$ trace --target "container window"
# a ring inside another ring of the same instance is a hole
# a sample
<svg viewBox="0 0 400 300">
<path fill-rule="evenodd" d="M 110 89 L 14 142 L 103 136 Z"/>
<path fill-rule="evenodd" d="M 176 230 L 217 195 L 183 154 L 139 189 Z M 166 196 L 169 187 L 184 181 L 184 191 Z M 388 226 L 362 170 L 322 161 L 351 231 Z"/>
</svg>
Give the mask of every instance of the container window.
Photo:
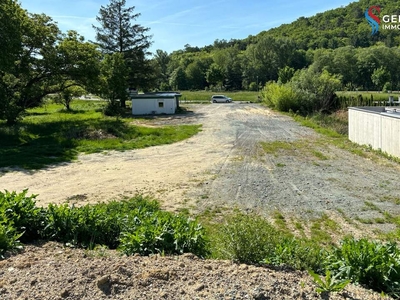
<svg viewBox="0 0 400 300">
<path fill-rule="evenodd" d="M 164 106 L 164 102 L 158 102 L 158 106 L 159 108 L 163 108 Z"/>
</svg>

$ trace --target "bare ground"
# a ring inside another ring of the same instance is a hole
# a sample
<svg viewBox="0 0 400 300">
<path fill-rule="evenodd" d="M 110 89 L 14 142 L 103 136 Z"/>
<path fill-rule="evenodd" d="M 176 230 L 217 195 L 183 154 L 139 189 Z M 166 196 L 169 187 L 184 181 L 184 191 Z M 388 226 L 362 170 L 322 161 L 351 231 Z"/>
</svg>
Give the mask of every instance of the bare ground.
<svg viewBox="0 0 400 300">
<path fill-rule="evenodd" d="M 217 300 L 234 299 L 340 299 L 364 300 L 369 299 L 385 299 L 378 294 L 350 284 L 343 292 L 321 295 L 316 293 L 314 284 L 306 273 L 302 272 L 236 264 L 230 261 L 222 261 L 202 260 L 188 253 L 178 257 L 162 257 L 158 255 L 147 257 L 120 257 L 115 251 L 105 250 L 88 251 L 68 248 L 52 242 L 38 246 L 27 246 L 25 253 L 0 261 L 0 297 L 4 300 L 27 299 L 68 299 L 72 300 L 115 299 L 155 300 L 162 299 L 213 299 Z"/>
<path fill-rule="evenodd" d="M 399 215 L 400 192 L 397 188 L 399 166 L 386 160 L 372 161 L 331 146 L 312 130 L 298 125 L 288 117 L 280 115 L 256 104 L 235 104 L 190 105 L 191 113 L 181 115 L 134 121 L 147 126 L 160 126 L 166 124 L 203 124 L 202 132 L 192 138 L 175 144 L 130 151 L 80 155 L 77 161 L 32 172 L 18 170 L 5 172 L 0 177 L 0 189 L 20 191 L 28 187 L 30 193 L 39 194 L 39 204 L 70 202 L 80 204 L 110 200 L 139 193 L 161 198 L 163 207 L 170 210 L 189 208 L 197 213 L 209 208 L 237 206 L 267 214 L 276 210 L 288 215 L 304 219 L 325 213 L 338 222 L 340 229 L 357 235 L 393 229 L 393 225 L 384 221 L 368 225 L 350 222 L 347 218 L 371 219 L 382 217 L 385 211 Z M 309 276 L 296 272 L 280 272 L 269 269 L 234 265 L 227 262 L 204 261 L 186 257 L 164 258 L 112 258 L 115 254 L 105 257 L 83 257 L 84 251 L 66 249 L 59 245 L 51 243 L 43 247 L 28 247 L 26 252 L 6 260 L 0 265 L 0 292 L 10 299 L 210 299 L 318 299 L 321 295 L 314 294 Z M 344 293 L 335 295 L 329 299 L 378 299 L 379 297 L 359 288 L 351 287 Z M 260 147 L 260 142 L 270 142 L 275 140 L 293 142 L 294 149 L 268 154 Z M 102 276 L 110 276 L 105 279 L 106 291 L 97 284 Z M 157 269 L 169 279 L 159 278 Z M 18 267 L 22 260 L 28 267 Z M 120 266 L 130 271 L 125 275 Z"/>
</svg>

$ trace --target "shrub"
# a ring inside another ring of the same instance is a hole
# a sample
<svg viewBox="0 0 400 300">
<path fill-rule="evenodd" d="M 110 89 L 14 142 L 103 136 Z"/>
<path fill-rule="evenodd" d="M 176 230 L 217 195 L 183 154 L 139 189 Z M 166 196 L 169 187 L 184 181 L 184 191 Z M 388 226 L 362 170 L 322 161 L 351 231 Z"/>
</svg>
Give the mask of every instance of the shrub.
<svg viewBox="0 0 400 300">
<path fill-rule="evenodd" d="M 304 69 L 297 72 L 292 79 L 289 84 L 297 94 L 302 95 L 303 101 L 303 107 L 307 112 L 320 111 L 329 111 L 338 107 L 339 104 L 335 92 L 341 88 L 341 77 L 337 75 L 333 75 L 326 71 L 320 73 L 315 71 L 311 68 L 307 69 Z"/>
<path fill-rule="evenodd" d="M 0 212 L 4 213 L 3 217 L 5 224 L 12 225 L 15 230 L 16 234 L 21 234 L 21 242 L 28 242 L 39 238 L 44 227 L 44 223 L 45 213 L 43 209 L 36 207 L 36 195 L 27 196 L 28 189 L 18 194 L 15 192 L 0 192 Z"/>
<path fill-rule="evenodd" d="M 301 98 L 289 85 L 285 85 L 274 83 L 268 83 L 264 88 L 262 92 L 263 101 L 269 106 L 278 110 L 287 112 L 290 110 L 296 111 L 300 109 L 302 105 L 301 102 Z"/>
<path fill-rule="evenodd" d="M 109 102 L 104 108 L 103 112 L 105 116 L 118 116 L 116 117 L 122 116 L 125 114 L 126 110 L 120 106 L 120 103 L 116 101 L 112 102 Z"/>
<path fill-rule="evenodd" d="M 328 257 L 326 268 L 332 271 L 341 278 L 350 279 L 354 282 L 362 284 L 377 291 L 387 293 L 398 296 L 400 295 L 400 252 L 395 243 L 385 244 L 365 239 L 356 240 L 353 238 L 346 238 L 342 242 L 340 247 L 334 249 Z"/>
<path fill-rule="evenodd" d="M 212 246 L 212 256 L 216 258 L 231 259 L 244 263 L 264 263 L 277 266 L 289 266 L 293 268 L 302 270 L 311 269 L 318 271 L 322 270 L 326 253 L 320 246 L 307 240 L 299 239 L 288 233 L 284 233 L 280 230 L 275 228 L 265 219 L 259 216 L 253 214 L 249 215 L 241 213 L 236 213 L 227 217 L 224 224 L 216 230 L 212 232 L 212 237 L 215 241 L 215 245 Z"/>
<path fill-rule="evenodd" d="M 258 263 L 263 261 L 274 248 L 278 238 L 279 232 L 263 218 L 255 215 L 250 215 L 239 213 L 227 217 L 225 222 L 215 234 L 216 244 L 213 250 L 215 257 L 219 258 L 235 260 L 244 263 Z"/>
<path fill-rule="evenodd" d="M 155 213 L 147 215 L 147 217 L 140 219 L 135 218 L 131 220 L 129 228 L 125 231 L 121 233 L 121 242 L 119 249 L 127 255 L 138 253 L 146 255 L 155 253 L 174 254 L 181 254 L 187 252 L 191 252 L 199 256 L 205 256 L 207 252 L 206 247 L 205 232 L 202 226 L 193 220 L 181 215 L 174 215 L 168 212 L 160 211 Z"/>
<path fill-rule="evenodd" d="M 0 219 L 3 219 L 0 223 L 0 258 L 4 258 L 4 253 L 7 251 L 12 250 L 19 247 L 20 245 L 19 239 L 21 235 L 22 234 L 18 234 L 13 226 L 9 224 L 4 224 L 4 219 L 1 216 Z"/>
<path fill-rule="evenodd" d="M 327 251 L 323 249 L 317 244 L 309 240 L 295 238 L 289 235 L 280 235 L 275 246 L 273 251 L 268 254 L 264 261 L 266 263 L 278 266 L 284 265 L 289 266 L 297 270 L 302 270 L 311 269 L 317 272 L 321 272 L 323 268 L 323 264 L 327 254 Z"/>
</svg>

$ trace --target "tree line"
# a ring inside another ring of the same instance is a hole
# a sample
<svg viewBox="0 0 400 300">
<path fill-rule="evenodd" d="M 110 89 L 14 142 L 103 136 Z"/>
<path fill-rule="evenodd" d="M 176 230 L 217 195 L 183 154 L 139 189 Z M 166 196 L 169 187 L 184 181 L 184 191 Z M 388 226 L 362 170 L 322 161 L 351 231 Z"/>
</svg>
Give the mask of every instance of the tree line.
<svg viewBox="0 0 400 300">
<path fill-rule="evenodd" d="M 296 70 L 307 68 L 313 65 L 322 72 L 323 68 L 333 74 L 342 75 L 344 88 L 366 90 L 399 89 L 397 63 L 399 56 L 400 30 L 381 30 L 375 35 L 371 36 L 371 27 L 365 19 L 365 10 L 374 4 L 381 7 L 380 15 L 400 15 L 400 9 L 396 0 L 360 0 L 346 6 L 324 12 L 308 18 L 302 17 L 290 24 L 285 24 L 245 39 L 217 40 L 213 44 L 200 48 L 187 45 L 182 49 L 169 54 L 161 50 L 156 51 L 153 62 L 157 76 L 156 87 L 162 90 L 173 89 L 254 90 L 258 90 L 268 82 L 278 80 L 280 71 L 286 67 Z"/>
<path fill-rule="evenodd" d="M 105 113 L 112 114 L 120 113 L 129 97 L 128 88 L 145 91 L 189 90 L 259 90 L 269 82 L 290 82 L 297 71 L 310 69 L 319 76 L 325 72 L 340 81 L 340 88 L 351 90 L 400 90 L 400 49 L 400 30 L 383 30 L 371 37 L 371 30 L 364 16 L 365 9 L 372 5 L 381 5 L 381 14 L 400 14 L 396 0 L 364 0 L 308 18 L 303 17 L 290 24 L 286 24 L 245 39 L 217 40 L 213 44 L 201 48 L 185 45 L 184 49 L 168 53 L 160 49 L 153 54 L 148 52 L 152 41 L 147 28 L 135 23 L 139 16 L 134 7 L 126 7 L 126 0 L 110 0 L 109 4 L 100 8 L 97 18 L 98 25 L 93 25 L 96 35 L 95 42 L 85 41 L 84 37 L 73 31 L 62 33 L 51 18 L 43 14 L 32 14 L 23 9 L 16 0 L 5 0 L 0 3 L 0 36 L 2 43 L 0 50 L 0 119 L 12 124 L 22 117 L 27 108 L 39 105 L 47 94 L 56 94 L 68 110 L 71 99 L 83 93 L 94 93 L 110 101 Z"/>
<path fill-rule="evenodd" d="M 133 22 L 141 15 L 134 12 L 134 7 L 126 7 L 126 0 L 111 0 L 107 6 L 101 6 L 97 19 L 99 26 L 92 25 L 96 33 L 96 42 L 85 41 L 84 37 L 73 31 L 62 33 L 52 18 L 43 14 L 33 14 L 24 10 L 16 0 L 3 0 L 0 4 L 0 38 L 2 42 L 0 49 L 0 120 L 6 120 L 7 124 L 13 124 L 22 117 L 27 109 L 41 104 L 45 96 L 52 94 L 58 94 L 62 102 L 69 108 L 69 103 L 72 98 L 83 92 L 95 93 L 109 100 L 109 104 L 107 108 L 110 113 L 116 113 L 120 107 L 124 107 L 128 95 L 127 88 L 132 87 L 144 89 L 149 89 L 154 80 L 148 49 L 151 44 L 151 40 L 148 34 L 149 29 Z"/>
</svg>

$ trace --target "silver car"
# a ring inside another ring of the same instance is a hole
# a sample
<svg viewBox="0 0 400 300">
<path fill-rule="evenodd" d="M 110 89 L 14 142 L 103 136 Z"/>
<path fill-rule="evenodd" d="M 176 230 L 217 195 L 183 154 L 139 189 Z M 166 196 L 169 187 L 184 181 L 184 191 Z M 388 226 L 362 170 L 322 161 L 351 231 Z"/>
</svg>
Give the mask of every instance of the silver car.
<svg viewBox="0 0 400 300">
<path fill-rule="evenodd" d="M 232 99 L 224 95 L 214 95 L 211 97 L 211 101 L 214 103 L 219 103 L 217 102 L 224 103 L 228 103 L 232 102 Z"/>
</svg>

